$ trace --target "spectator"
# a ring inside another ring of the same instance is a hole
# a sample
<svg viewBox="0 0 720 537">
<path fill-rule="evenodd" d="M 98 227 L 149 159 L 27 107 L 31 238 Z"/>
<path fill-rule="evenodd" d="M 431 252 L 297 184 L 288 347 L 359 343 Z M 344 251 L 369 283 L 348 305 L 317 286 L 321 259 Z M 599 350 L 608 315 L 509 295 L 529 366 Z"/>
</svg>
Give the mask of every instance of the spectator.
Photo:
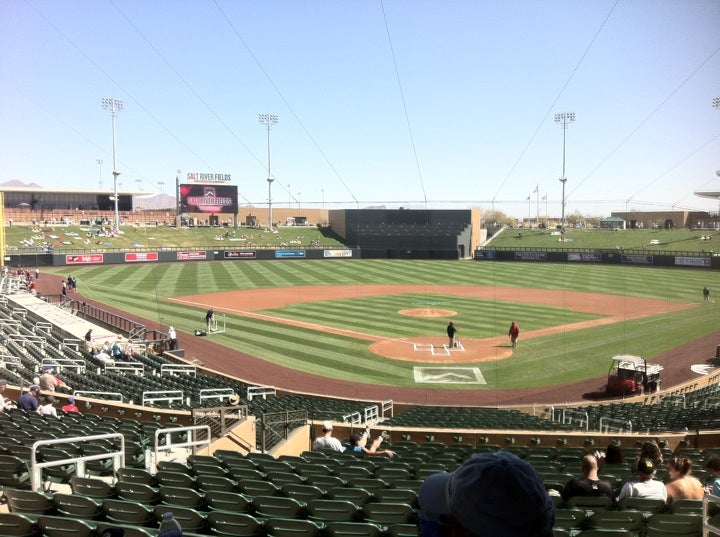
<svg viewBox="0 0 720 537">
<path fill-rule="evenodd" d="M 111 351 L 111 356 L 113 360 L 118 361 L 122 356 L 122 346 L 121 348 L 122 335 L 118 334 L 117 338 L 112 346 Z"/>
<path fill-rule="evenodd" d="M 36 412 L 39 406 L 37 398 L 40 391 L 40 386 L 34 384 L 29 386 L 28 390 L 19 397 L 17 404 L 18 408 L 23 410 Z"/>
<path fill-rule="evenodd" d="M 585 455 L 582 460 L 582 468 L 583 478 L 571 478 L 565 486 L 562 493 L 563 500 L 566 501 L 575 496 L 604 496 L 613 497 L 613 488 L 610 482 L 602 480 L 598 477 L 598 457 L 594 455 Z"/>
<path fill-rule="evenodd" d="M 622 488 L 617 498 L 618 502 L 627 497 L 634 497 L 654 499 L 661 499 L 667 502 L 667 490 L 664 484 L 660 481 L 653 479 L 656 469 L 654 462 L 649 458 L 643 457 L 637 461 L 636 470 L 638 479 L 625 483 Z"/>
<path fill-rule="evenodd" d="M 42 375 L 39 378 L 38 384 L 39 384 L 41 390 L 47 392 L 55 392 L 58 385 L 57 379 L 53 373 L 53 366 L 44 366 Z"/>
<path fill-rule="evenodd" d="M 544 486 L 542 479 L 529 463 L 506 451 L 472 455 L 455 472 L 434 474 L 426 478 L 419 491 L 421 536 L 427 537 L 447 534 L 457 536 L 541 537 L 552 537 L 555 516 L 554 505 Z"/>
<path fill-rule="evenodd" d="M 395 452 L 394 451 L 387 449 L 380 450 L 379 448 L 383 441 L 389 437 L 388 433 L 385 431 L 373 441 L 370 448 L 365 447 L 370 436 L 370 431 L 367 427 L 363 434 L 353 433 L 350 438 L 351 447 L 350 451 L 361 452 L 368 456 L 373 456 L 386 455 L 390 457 L 395 457 Z"/>
<path fill-rule="evenodd" d="M 71 396 L 67 398 L 67 404 L 65 405 L 61 408 L 63 412 L 67 413 L 76 412 L 74 413 L 79 413 L 80 411 L 78 407 L 76 406 L 74 397 Z"/>
<path fill-rule="evenodd" d="M 177 335 L 175 330 L 173 326 L 170 326 L 168 330 L 169 348 L 169 350 L 176 350 L 177 348 L 178 341 L 177 340 Z"/>
<path fill-rule="evenodd" d="M 174 517 L 173 513 L 168 511 L 162 514 L 162 519 L 158 531 L 158 537 L 182 537 L 183 534 L 181 526 L 177 520 Z"/>
<path fill-rule="evenodd" d="M 720 496 L 720 454 L 713 454 L 707 459 L 706 464 L 706 468 L 715 478 L 710 488 L 709 493 L 715 496 Z"/>
<path fill-rule="evenodd" d="M 53 416 L 57 418 L 57 411 L 54 406 L 55 400 L 54 396 L 51 395 L 46 397 L 45 403 L 39 406 L 37 412 L 43 416 Z"/>
<path fill-rule="evenodd" d="M 6 408 L 10 408 L 14 406 L 14 403 L 8 398 L 3 395 L 6 389 L 8 382 L 6 379 L 0 379 L 0 411 L 4 411 Z"/>
<path fill-rule="evenodd" d="M 323 435 L 316 438 L 313 444 L 313 449 L 317 450 L 320 449 L 331 449 L 340 452 L 344 452 L 345 450 L 340 441 L 336 438 L 332 436 L 333 430 L 333 424 L 329 421 L 324 421 L 322 428 Z"/>
<path fill-rule="evenodd" d="M 609 444 L 605 452 L 605 455 L 602 461 L 604 465 L 624 465 L 625 463 L 624 455 L 620 445 L 617 441 Z"/>
<path fill-rule="evenodd" d="M 666 485 L 668 500 L 669 503 L 676 499 L 703 499 L 705 491 L 701 482 L 696 478 L 690 475 L 692 463 L 687 457 L 678 456 L 671 458 L 668 462 L 668 475 L 670 480 Z"/>
<path fill-rule="evenodd" d="M 92 342 L 93 337 L 92 334 L 93 331 L 91 327 L 87 332 L 84 337 L 86 350 L 91 353 L 93 349 Z"/>
<path fill-rule="evenodd" d="M 645 441 L 641 446 L 640 451 L 638 455 L 638 460 L 644 458 L 651 459 L 656 469 L 663 465 L 664 462 L 662 453 L 660 448 L 655 441 Z"/>
</svg>

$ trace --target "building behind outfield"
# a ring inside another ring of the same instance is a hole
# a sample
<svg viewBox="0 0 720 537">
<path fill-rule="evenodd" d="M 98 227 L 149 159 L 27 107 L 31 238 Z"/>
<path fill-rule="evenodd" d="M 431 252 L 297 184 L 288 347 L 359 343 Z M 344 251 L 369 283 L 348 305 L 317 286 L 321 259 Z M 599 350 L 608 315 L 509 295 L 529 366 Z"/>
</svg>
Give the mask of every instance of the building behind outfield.
<svg viewBox="0 0 720 537">
<path fill-rule="evenodd" d="M 453 210 L 397 209 L 329 210 L 329 227 L 344 242 L 349 246 L 361 249 L 363 258 L 440 259 L 454 259 L 470 257 L 483 240 L 484 230 L 481 229 L 481 209 Z"/>
</svg>

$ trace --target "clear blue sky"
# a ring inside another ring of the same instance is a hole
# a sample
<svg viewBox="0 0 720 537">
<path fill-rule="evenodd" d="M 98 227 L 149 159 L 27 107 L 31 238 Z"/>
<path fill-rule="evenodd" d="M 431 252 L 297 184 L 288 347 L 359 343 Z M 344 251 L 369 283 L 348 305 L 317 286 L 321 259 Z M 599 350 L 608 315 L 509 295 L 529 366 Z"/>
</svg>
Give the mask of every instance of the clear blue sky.
<svg viewBox="0 0 720 537">
<path fill-rule="evenodd" d="M 46 187 L 93 188 L 112 186 L 112 134 L 110 113 L 101 108 L 101 98 L 112 97 L 125 101 L 115 125 L 121 188 L 173 193 L 176 171 L 231 174 L 242 202 L 267 206 L 267 132 L 258 121 L 258 113 L 276 113 L 280 120 L 271 133 L 272 204 L 334 208 L 378 205 L 439 208 L 494 207 L 516 217 L 536 215 L 539 195 L 540 213 L 560 214 L 564 132 L 554 120 L 555 113 L 574 112 L 577 120 L 566 130 L 567 211 L 606 216 L 613 210 L 686 208 L 718 210 L 718 202 L 694 197 L 693 190 L 720 190 L 720 109 L 713 108 L 713 99 L 720 96 L 720 0 L 504 0 L 365 0 L 361 1 L 269 0 L 0 0 L 0 182 L 16 179 Z"/>
</svg>

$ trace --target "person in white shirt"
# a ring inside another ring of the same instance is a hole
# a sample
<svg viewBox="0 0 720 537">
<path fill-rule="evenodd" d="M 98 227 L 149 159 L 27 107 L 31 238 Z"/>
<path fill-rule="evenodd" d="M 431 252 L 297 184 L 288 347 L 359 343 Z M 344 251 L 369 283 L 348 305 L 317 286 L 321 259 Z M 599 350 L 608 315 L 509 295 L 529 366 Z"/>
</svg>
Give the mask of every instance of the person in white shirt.
<svg viewBox="0 0 720 537">
<path fill-rule="evenodd" d="M 667 488 L 663 482 L 653 479 L 656 469 L 654 462 L 648 458 L 640 458 L 637 463 L 636 472 L 639 479 L 631 481 L 624 484 L 617 498 L 617 501 L 627 498 L 632 497 L 654 499 L 661 499 L 667 502 Z"/>
<path fill-rule="evenodd" d="M 57 411 L 55 407 L 54 408 L 55 398 L 52 396 L 47 396 L 45 400 L 45 404 L 38 406 L 38 413 L 44 416 L 52 416 L 57 417 Z"/>
<path fill-rule="evenodd" d="M 345 450 L 340 441 L 336 438 L 332 436 L 333 424 L 329 421 L 324 421 L 322 428 L 323 435 L 316 438 L 313 444 L 313 449 L 317 450 L 320 449 L 331 449 L 340 452 L 344 452 Z"/>
</svg>

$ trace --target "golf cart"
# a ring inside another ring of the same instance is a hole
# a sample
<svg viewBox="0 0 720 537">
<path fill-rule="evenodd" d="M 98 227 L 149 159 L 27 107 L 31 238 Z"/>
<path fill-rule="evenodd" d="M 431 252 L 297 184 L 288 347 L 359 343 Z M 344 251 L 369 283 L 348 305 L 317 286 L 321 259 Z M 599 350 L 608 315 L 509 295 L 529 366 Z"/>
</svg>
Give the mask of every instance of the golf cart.
<svg viewBox="0 0 720 537">
<path fill-rule="evenodd" d="M 644 358 L 638 356 L 626 355 L 620 355 L 612 358 L 612 364 L 608 376 L 606 391 L 609 395 L 622 395 L 646 393 L 651 393 L 660 390 L 660 372 L 664 369 L 663 366 L 656 364 L 648 364 Z"/>
</svg>

